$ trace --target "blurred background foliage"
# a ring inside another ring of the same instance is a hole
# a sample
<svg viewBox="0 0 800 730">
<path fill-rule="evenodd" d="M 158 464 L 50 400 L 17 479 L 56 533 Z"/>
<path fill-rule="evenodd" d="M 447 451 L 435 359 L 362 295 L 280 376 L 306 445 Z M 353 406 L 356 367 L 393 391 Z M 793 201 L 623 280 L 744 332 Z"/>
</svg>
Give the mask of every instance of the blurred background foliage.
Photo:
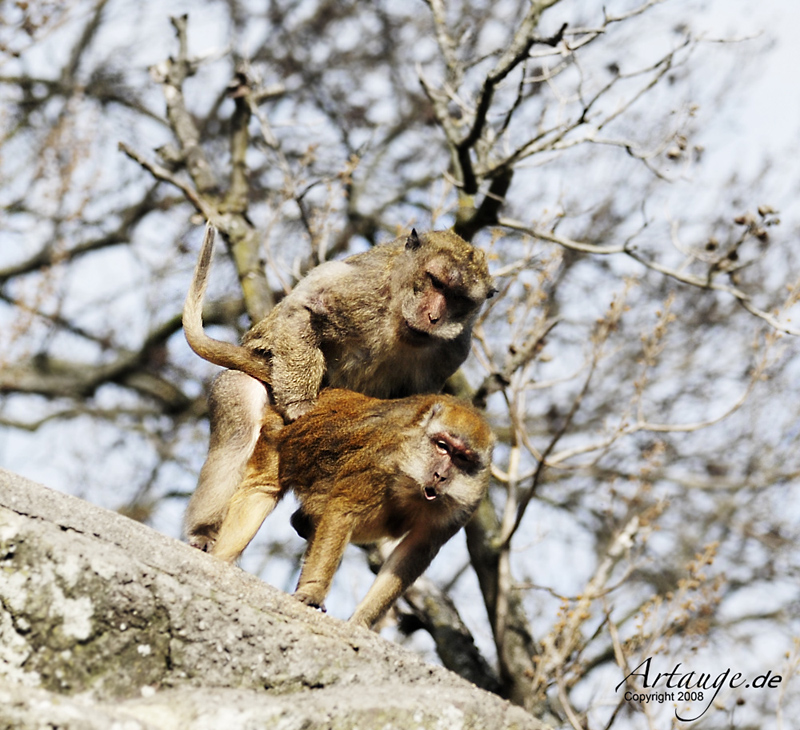
<svg viewBox="0 0 800 730">
<path fill-rule="evenodd" d="M 132 516 L 176 537 L 206 446 L 205 394 L 216 369 L 190 353 L 180 330 L 180 314 L 206 214 L 219 215 L 228 250 L 217 253 L 205 318 L 214 337 L 234 340 L 316 263 L 387 241 L 409 230 L 453 227 L 487 251 L 500 291 L 481 318 L 462 383 L 486 409 L 499 439 L 490 498 L 463 537 L 453 540 L 383 628 L 385 633 L 562 727 L 664 727 L 676 708 L 624 702 L 619 682 L 648 656 L 665 672 L 676 665 L 717 675 L 729 666 L 749 676 L 769 670 L 785 677 L 779 690 L 722 690 L 701 721 L 707 727 L 778 727 L 796 712 L 798 612 L 798 332 L 792 320 L 798 311 L 797 106 L 787 49 L 800 14 L 768 1 L 755 13 L 747 2 L 538 0 L 374 2 L 207 0 L 203 2 L 1 0 L 0 25 L 0 465 Z M 291 591 L 303 545 L 286 525 L 289 505 L 269 519 L 242 566 Z M 362 553 L 348 552 L 328 607 L 345 618 L 372 579 Z"/>
</svg>

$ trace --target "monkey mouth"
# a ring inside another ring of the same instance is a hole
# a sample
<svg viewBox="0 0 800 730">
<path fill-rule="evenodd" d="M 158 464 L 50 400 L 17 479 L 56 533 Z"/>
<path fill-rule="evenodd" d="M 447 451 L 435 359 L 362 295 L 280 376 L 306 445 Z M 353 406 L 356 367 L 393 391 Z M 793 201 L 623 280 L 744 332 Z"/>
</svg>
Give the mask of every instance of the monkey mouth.
<svg viewBox="0 0 800 730">
<path fill-rule="evenodd" d="M 431 342 L 432 336 L 429 332 L 419 329 L 406 322 L 406 340 L 411 344 L 420 346 L 428 344 Z"/>
<path fill-rule="evenodd" d="M 424 487 L 424 495 L 426 500 L 432 501 L 437 499 L 438 495 L 436 488 L 431 486 Z"/>
</svg>

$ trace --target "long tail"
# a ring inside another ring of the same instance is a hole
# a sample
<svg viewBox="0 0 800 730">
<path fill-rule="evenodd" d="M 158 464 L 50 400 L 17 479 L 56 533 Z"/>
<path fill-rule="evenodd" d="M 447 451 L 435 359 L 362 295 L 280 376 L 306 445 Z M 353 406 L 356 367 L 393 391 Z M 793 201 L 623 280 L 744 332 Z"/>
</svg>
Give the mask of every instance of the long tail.
<svg viewBox="0 0 800 730">
<path fill-rule="evenodd" d="M 207 223 L 199 257 L 183 309 L 183 327 L 187 341 L 194 352 L 204 359 L 217 365 L 242 372 L 264 382 L 270 382 L 270 369 L 267 363 L 242 346 L 213 339 L 203 331 L 202 314 L 203 301 L 207 286 L 216 230 L 212 224 Z"/>
</svg>

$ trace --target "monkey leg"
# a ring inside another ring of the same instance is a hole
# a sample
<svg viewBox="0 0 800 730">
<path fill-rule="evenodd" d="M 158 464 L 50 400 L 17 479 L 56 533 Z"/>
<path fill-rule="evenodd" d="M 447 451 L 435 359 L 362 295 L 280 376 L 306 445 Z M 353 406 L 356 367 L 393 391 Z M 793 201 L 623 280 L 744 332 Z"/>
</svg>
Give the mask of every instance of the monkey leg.
<svg viewBox="0 0 800 730">
<path fill-rule="evenodd" d="M 349 620 L 351 622 L 368 628 L 372 626 L 425 570 L 437 553 L 442 544 L 449 538 L 450 534 L 439 534 L 426 529 L 416 529 L 406 535 L 394 549 L 380 570 L 375 580 Z"/>
<path fill-rule="evenodd" d="M 217 539 L 210 551 L 212 555 L 228 562 L 235 561 L 257 533 L 266 517 L 271 513 L 283 495 L 279 482 L 278 459 L 276 436 L 283 424 L 281 417 L 273 409 L 268 409 L 268 413 L 252 455 L 247 465 L 244 478 L 231 498 L 225 517 L 220 527 Z"/>
<path fill-rule="evenodd" d="M 347 519 L 331 505 L 320 520 L 311 536 L 304 560 L 303 566 L 294 597 L 307 605 L 324 609 L 324 600 L 330 589 L 333 577 L 351 537 L 353 529 L 351 521 Z"/>
<path fill-rule="evenodd" d="M 189 502 L 184 520 L 184 529 L 190 544 L 204 550 L 210 550 L 213 546 L 231 500 L 241 483 L 265 424 L 269 423 L 272 429 L 278 421 L 282 425 L 280 417 L 269 404 L 268 394 L 264 384 L 238 371 L 225 371 L 216 378 L 209 394 L 210 443 L 208 455 L 200 473 L 197 487 Z"/>
<path fill-rule="evenodd" d="M 265 519 L 273 510 L 279 500 L 280 495 L 276 484 L 271 488 L 267 486 L 247 486 L 243 484 L 232 499 L 226 516 L 220 528 L 218 537 L 210 551 L 215 557 L 231 563 L 237 559 L 254 537 Z"/>
</svg>

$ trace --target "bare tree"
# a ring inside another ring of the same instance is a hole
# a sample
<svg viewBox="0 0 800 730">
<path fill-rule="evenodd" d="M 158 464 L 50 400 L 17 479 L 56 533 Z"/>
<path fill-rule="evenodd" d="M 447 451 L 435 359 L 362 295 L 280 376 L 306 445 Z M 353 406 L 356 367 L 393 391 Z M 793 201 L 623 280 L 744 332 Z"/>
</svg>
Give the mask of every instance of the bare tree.
<svg viewBox="0 0 800 730">
<path fill-rule="evenodd" d="M 559 0 L 403 4 L 226 0 L 169 19 L 151 3 L 88 1 L 0 6 L 12 34 L 0 35 L 2 205 L 0 422 L 6 439 L 51 464 L 57 487 L 84 482 L 88 496 L 173 533 L 204 454 L 204 391 L 214 370 L 192 356 L 182 339 L 179 314 L 204 219 L 213 219 L 226 240 L 230 268 L 215 268 L 206 319 L 231 340 L 266 313 L 315 263 L 373 245 L 410 228 L 451 227 L 489 252 L 500 292 L 480 318 L 471 359 L 451 385 L 487 410 L 498 437 L 491 493 L 467 529 L 466 545 L 449 548 L 396 611 L 394 637 L 437 652 L 440 662 L 553 724 L 574 728 L 664 726 L 664 718 L 702 715 L 709 728 L 798 710 L 785 691 L 798 664 L 787 636 L 797 629 L 797 475 L 796 312 L 800 283 L 792 228 L 758 192 L 770 179 L 769 159 L 757 175 L 722 178 L 706 162 L 714 105 L 736 86 L 738 63 L 766 46 L 759 38 L 728 44 L 696 34 L 673 1 L 640 0 L 607 5 Z M 649 658 L 665 673 L 676 664 L 717 675 L 729 666 L 749 677 L 769 670 L 784 677 L 780 692 L 725 688 L 704 700 L 643 703 L 624 698 L 652 691 L 638 667 Z M 279 532 L 251 548 L 250 570 L 288 582 L 302 546 Z M 91 485 L 119 482 L 117 495 L 99 495 Z M 766 636 L 763 652 L 739 651 Z M 359 576 L 358 555 L 342 571 Z"/>
</svg>

